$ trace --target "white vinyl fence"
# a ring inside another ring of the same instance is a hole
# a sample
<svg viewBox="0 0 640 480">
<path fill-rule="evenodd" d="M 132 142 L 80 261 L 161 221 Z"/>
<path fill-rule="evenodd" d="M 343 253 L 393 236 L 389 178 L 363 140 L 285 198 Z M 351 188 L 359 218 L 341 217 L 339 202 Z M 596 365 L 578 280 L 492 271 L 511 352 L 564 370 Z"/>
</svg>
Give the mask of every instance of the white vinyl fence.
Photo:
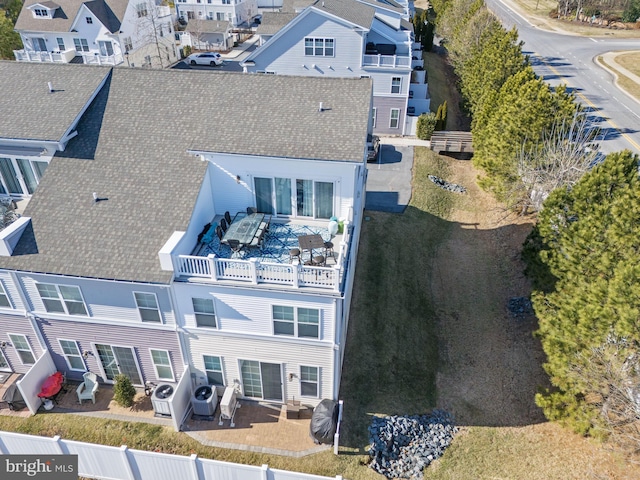
<svg viewBox="0 0 640 480">
<path fill-rule="evenodd" d="M 189 457 L 129 449 L 125 446 L 115 447 L 65 440 L 57 436 L 50 438 L 0 431 L 0 454 L 13 454 L 50 455 L 71 454 L 78 455 L 78 476 L 104 480 L 145 480 L 161 478 L 188 480 L 342 480 L 342 476 L 329 477 L 272 469 L 268 465 L 252 466 L 198 458 L 196 454 Z"/>
</svg>

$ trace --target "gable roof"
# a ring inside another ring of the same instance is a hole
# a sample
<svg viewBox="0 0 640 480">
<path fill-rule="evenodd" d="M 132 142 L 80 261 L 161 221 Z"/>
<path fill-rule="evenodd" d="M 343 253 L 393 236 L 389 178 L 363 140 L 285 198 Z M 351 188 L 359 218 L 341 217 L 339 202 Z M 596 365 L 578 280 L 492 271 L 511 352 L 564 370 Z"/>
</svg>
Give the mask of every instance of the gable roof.
<svg viewBox="0 0 640 480">
<path fill-rule="evenodd" d="M 404 7 L 400 4 L 393 0 L 358 0 L 359 2 L 373 6 L 397 12 L 404 13 Z"/>
<path fill-rule="evenodd" d="M 0 100 L 0 139 L 23 139 L 59 142 L 79 116 L 109 72 L 109 68 L 92 66 L 6 61 L 0 61 Z M 55 93 L 49 93 L 48 82 L 52 83 Z"/>
<path fill-rule="evenodd" d="M 58 7 L 55 11 L 54 17 L 49 19 L 35 18 L 34 17 L 28 7 L 37 4 L 43 4 L 37 0 L 26 0 L 21 11 L 15 25 L 15 30 L 20 31 L 69 32 L 78 13 L 83 4 L 87 3 L 87 6 L 105 26 L 113 33 L 119 31 L 119 24 L 123 20 L 129 0 L 94 0 L 87 2 L 80 0 L 56 0 Z M 115 28 L 115 22 L 119 22 L 117 28 Z M 93 4 L 90 8 L 88 4 Z"/>
<path fill-rule="evenodd" d="M 85 2 L 85 6 L 90 10 L 111 33 L 115 33 L 119 32 L 121 24 L 121 19 L 119 19 L 104 0 L 93 0 L 91 1 Z"/>
<path fill-rule="evenodd" d="M 189 21 L 185 29 L 187 32 L 196 34 L 201 33 L 224 33 L 231 28 L 230 22 L 226 22 L 217 20 L 198 20 Z"/>
<path fill-rule="evenodd" d="M 276 33 L 296 17 L 297 13 L 293 12 L 264 12 L 262 19 L 262 23 L 257 27 L 256 33 L 260 35 L 272 35 Z"/>
<path fill-rule="evenodd" d="M 173 232 L 186 230 L 208 165 L 186 151 L 193 150 L 267 156 L 334 160 L 361 163 L 363 159 L 371 98 L 372 84 L 370 79 L 350 79 L 253 75 L 186 70 L 115 69 L 78 126 L 79 135 L 70 141 L 67 149 L 54 157 L 24 214 L 32 219 L 10 257 L 0 257 L 0 268 L 67 275 L 167 284 L 173 273 L 161 270 L 158 253 Z M 189 113 L 175 122 L 176 110 Z M 175 84 L 189 84 L 189 89 L 175 89 Z M 92 192 L 107 200 L 94 202 Z M 318 112 L 319 101 L 324 102 L 325 111 Z"/>
</svg>

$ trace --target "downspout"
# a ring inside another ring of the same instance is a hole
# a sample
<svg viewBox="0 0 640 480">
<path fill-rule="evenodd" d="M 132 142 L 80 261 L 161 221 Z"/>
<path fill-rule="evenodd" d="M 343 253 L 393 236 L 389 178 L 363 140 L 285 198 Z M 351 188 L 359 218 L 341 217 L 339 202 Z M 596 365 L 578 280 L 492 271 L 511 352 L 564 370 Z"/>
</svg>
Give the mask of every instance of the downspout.
<svg viewBox="0 0 640 480">
<path fill-rule="evenodd" d="M 43 336 L 39 328 L 38 328 L 35 314 L 29 309 L 29 305 L 25 294 L 22 289 L 21 283 L 13 270 L 8 272 L 12 279 L 24 308 L 23 312 L 26 318 L 29 322 L 40 345 L 43 352 L 47 350 L 47 346 Z"/>
</svg>

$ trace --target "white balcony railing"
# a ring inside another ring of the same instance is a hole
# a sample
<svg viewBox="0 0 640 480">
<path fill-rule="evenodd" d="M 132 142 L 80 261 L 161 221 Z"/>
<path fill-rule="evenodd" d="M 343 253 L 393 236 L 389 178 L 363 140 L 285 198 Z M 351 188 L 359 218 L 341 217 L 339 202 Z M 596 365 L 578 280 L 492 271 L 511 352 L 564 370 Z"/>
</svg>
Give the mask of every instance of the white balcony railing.
<svg viewBox="0 0 640 480">
<path fill-rule="evenodd" d="M 71 50 L 48 52 L 43 51 L 21 50 L 15 50 L 13 51 L 16 61 L 29 62 L 56 63 L 67 63 L 71 61 L 75 55 L 75 49 L 69 49 Z"/>
<path fill-rule="evenodd" d="M 378 67 L 401 68 L 411 68 L 411 59 L 407 54 L 406 56 L 394 55 L 366 54 L 363 57 L 363 67 L 371 66 Z"/>
<path fill-rule="evenodd" d="M 339 265 L 327 267 L 322 267 L 260 262 L 256 259 L 246 260 L 219 258 L 214 255 L 203 257 L 188 255 L 179 255 L 174 258 L 174 271 L 177 277 L 193 277 L 204 278 L 214 281 L 226 281 L 241 282 L 251 284 L 267 284 L 286 285 L 295 288 L 311 287 L 339 291 L 342 271 Z"/>
<path fill-rule="evenodd" d="M 84 64 L 105 65 L 118 65 L 124 62 L 123 54 L 106 55 L 102 55 L 87 53 L 83 53 L 82 55 Z"/>
</svg>

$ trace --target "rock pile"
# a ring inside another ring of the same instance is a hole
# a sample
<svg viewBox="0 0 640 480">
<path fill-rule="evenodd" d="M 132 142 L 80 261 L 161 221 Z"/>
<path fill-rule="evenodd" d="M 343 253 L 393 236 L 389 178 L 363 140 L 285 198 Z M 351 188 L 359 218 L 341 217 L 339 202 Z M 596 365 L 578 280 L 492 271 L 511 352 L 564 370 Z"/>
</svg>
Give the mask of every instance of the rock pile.
<svg viewBox="0 0 640 480">
<path fill-rule="evenodd" d="M 517 318 L 525 318 L 534 315 L 533 307 L 531 302 L 529 298 L 523 297 L 511 297 L 508 302 L 507 308 L 512 317 Z"/>
<path fill-rule="evenodd" d="M 450 183 L 436 176 L 432 175 L 428 175 L 429 180 L 430 180 L 435 184 L 441 188 L 452 192 L 459 193 L 466 193 L 466 188 L 460 185 Z"/>
<path fill-rule="evenodd" d="M 373 417 L 372 423 L 368 428 L 371 445 L 369 451 L 372 460 L 369 466 L 387 478 L 423 478 L 423 469 L 436 459 L 443 455 L 444 451 L 450 444 L 457 429 L 454 425 L 451 415 L 445 411 L 435 410 L 429 415 L 399 416 Z"/>
</svg>

